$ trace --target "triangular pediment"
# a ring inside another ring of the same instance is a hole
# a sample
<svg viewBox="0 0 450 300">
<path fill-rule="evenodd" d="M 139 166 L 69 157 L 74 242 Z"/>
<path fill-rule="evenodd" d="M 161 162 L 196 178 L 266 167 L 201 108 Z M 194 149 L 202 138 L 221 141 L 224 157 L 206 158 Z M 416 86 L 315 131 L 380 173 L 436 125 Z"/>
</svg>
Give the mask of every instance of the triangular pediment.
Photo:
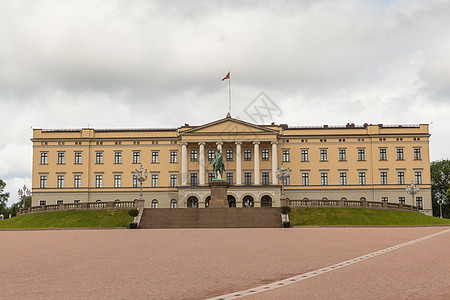
<svg viewBox="0 0 450 300">
<path fill-rule="evenodd" d="M 184 131 L 180 132 L 180 135 L 205 135 L 216 134 L 220 135 L 247 134 L 277 134 L 279 131 L 272 129 L 268 128 L 243 121 L 228 117 L 204 125 L 193 128 L 188 129 Z"/>
</svg>

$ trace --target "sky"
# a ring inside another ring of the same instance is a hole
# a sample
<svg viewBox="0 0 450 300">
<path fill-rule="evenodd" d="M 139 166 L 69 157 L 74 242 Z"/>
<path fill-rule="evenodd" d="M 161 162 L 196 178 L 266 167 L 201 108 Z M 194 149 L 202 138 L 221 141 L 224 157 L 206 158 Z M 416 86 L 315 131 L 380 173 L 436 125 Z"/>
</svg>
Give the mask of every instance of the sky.
<svg viewBox="0 0 450 300">
<path fill-rule="evenodd" d="M 378 0 L 233 1 L 141 1 L 3 0 L 0 6 L 0 178 L 7 183 L 6 190 L 12 193 L 9 204 L 17 201 L 17 189 L 24 185 L 31 186 L 32 158 L 32 128 L 56 129 L 103 128 L 176 128 L 185 124 L 198 125 L 224 118 L 228 110 L 228 81 L 220 80 L 231 70 L 232 116 L 256 124 L 283 123 L 295 126 L 344 125 L 348 123 L 363 124 L 430 124 L 431 161 L 449 158 L 450 94 L 450 1 L 428 0 Z M 264 110 L 264 103 L 273 109 Z"/>
</svg>

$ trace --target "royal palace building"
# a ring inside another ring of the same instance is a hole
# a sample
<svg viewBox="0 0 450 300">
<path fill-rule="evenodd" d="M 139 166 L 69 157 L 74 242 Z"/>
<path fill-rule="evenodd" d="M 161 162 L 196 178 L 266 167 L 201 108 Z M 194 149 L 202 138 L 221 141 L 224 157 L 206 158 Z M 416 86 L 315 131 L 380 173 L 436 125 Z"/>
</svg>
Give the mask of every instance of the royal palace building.
<svg viewBox="0 0 450 300">
<path fill-rule="evenodd" d="M 229 182 L 228 197 L 231 206 L 280 206 L 282 185 L 287 198 L 292 199 L 380 201 L 407 204 L 412 204 L 413 199 L 404 189 L 412 181 L 420 187 L 420 191 L 413 200 L 423 213 L 431 214 L 431 192 L 429 150 L 429 132 L 427 124 L 413 125 L 361 125 L 349 124 L 345 126 L 293 127 L 283 124 L 257 125 L 228 117 L 204 125 L 196 126 L 185 125 L 178 128 L 140 129 L 95 129 L 59 130 L 33 129 L 33 206 L 66 203 L 112 201 L 127 201 L 139 198 L 141 184 L 134 171 L 142 166 L 149 173 L 142 185 L 145 207 L 166 208 L 207 207 L 210 199 L 210 189 L 208 184 L 215 176 L 210 162 L 218 148 L 222 151 L 225 165 L 224 178 Z M 282 168 L 291 170 L 281 181 L 277 170 Z"/>
</svg>

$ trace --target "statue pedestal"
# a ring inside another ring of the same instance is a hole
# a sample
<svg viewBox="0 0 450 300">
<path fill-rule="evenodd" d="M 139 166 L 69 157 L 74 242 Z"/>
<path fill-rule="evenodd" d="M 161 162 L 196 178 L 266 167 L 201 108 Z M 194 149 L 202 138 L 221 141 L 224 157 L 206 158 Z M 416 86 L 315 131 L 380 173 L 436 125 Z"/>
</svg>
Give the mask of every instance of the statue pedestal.
<svg viewBox="0 0 450 300">
<path fill-rule="evenodd" d="M 209 208 L 225 208 L 229 207 L 229 205 L 227 197 L 227 188 L 229 187 L 229 183 L 225 180 L 221 179 L 217 179 L 210 182 L 209 186 L 211 190 L 211 198 L 209 204 Z"/>
</svg>

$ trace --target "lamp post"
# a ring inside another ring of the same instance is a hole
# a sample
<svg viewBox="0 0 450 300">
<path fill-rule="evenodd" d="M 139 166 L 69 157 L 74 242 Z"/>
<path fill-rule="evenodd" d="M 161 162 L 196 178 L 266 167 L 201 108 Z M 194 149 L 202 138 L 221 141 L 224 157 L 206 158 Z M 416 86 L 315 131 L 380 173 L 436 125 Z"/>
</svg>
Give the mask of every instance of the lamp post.
<svg viewBox="0 0 450 300">
<path fill-rule="evenodd" d="M 419 186 L 413 183 L 415 182 L 411 181 L 411 184 L 406 187 L 407 194 L 408 193 L 412 195 L 412 204 L 414 207 L 414 197 L 418 192 L 419 194 Z"/>
<path fill-rule="evenodd" d="M 281 181 L 281 198 L 285 198 L 284 189 L 284 179 L 288 177 L 290 174 L 291 170 L 288 168 L 289 169 L 284 169 L 284 165 L 282 163 L 280 167 L 281 168 L 277 168 L 276 173 L 275 171 L 277 178 L 279 178 Z"/>
<path fill-rule="evenodd" d="M 144 173 L 144 169 L 141 164 L 140 168 L 139 169 L 135 169 L 134 174 L 134 175 L 136 178 L 140 183 L 140 199 L 144 198 L 143 197 L 142 188 L 143 182 L 147 180 L 148 176 L 148 172 L 146 168 Z"/>
<path fill-rule="evenodd" d="M 27 198 L 31 196 L 31 190 L 26 187 L 26 185 L 24 185 L 23 188 L 19 188 L 18 193 L 18 195 L 21 200 L 22 204 L 22 208 L 25 208 L 26 206 L 26 202 Z"/>
<path fill-rule="evenodd" d="M 443 218 L 442 213 L 442 209 L 443 199 L 439 199 L 441 200 L 437 200 L 437 202 L 440 206 L 440 218 Z"/>
</svg>

